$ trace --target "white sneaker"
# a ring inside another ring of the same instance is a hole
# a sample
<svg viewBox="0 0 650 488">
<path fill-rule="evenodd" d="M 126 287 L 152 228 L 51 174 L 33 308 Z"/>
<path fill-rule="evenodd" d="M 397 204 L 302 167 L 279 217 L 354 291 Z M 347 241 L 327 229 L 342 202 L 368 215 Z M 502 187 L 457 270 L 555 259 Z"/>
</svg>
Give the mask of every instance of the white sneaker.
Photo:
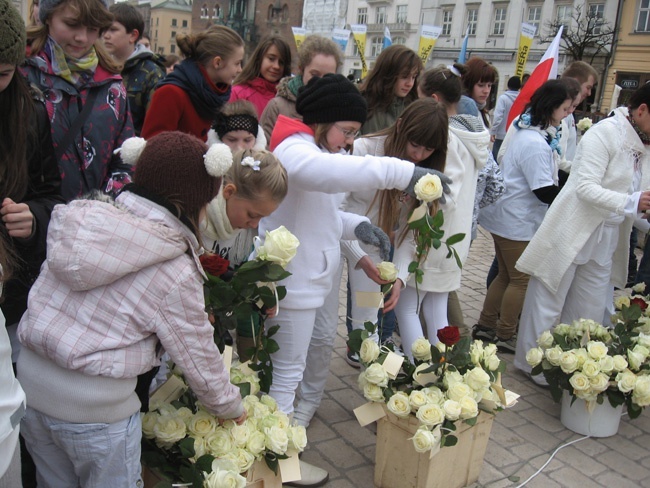
<svg viewBox="0 0 650 488">
<path fill-rule="evenodd" d="M 329 473 L 323 469 L 300 460 L 301 480 L 292 481 L 292 482 L 283 483 L 283 486 L 310 487 L 319 487 L 324 485 L 329 480 Z"/>
</svg>

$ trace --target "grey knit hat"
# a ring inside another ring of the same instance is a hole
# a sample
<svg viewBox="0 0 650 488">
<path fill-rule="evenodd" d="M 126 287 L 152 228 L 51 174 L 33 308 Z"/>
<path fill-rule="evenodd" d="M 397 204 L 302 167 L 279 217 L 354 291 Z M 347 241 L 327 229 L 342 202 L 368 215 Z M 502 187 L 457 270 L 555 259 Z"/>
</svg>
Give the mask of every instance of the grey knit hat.
<svg viewBox="0 0 650 488">
<path fill-rule="evenodd" d="M 19 13 L 12 4 L 10 0 L 0 0 L 0 64 L 7 64 L 15 66 L 21 64 L 24 60 L 26 45 L 26 36 L 24 23 Z"/>
<path fill-rule="evenodd" d="M 48 17 L 54 9 L 65 0 L 41 0 L 39 4 L 39 18 L 42 23 L 45 24 Z M 108 0 L 98 0 L 107 8 L 108 8 Z"/>
</svg>

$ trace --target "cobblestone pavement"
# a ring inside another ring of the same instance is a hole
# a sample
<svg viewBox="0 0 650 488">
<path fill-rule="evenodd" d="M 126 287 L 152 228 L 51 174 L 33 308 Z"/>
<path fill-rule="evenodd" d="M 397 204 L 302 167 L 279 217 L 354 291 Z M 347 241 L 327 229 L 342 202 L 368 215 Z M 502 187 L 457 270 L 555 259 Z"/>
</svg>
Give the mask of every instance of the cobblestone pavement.
<svg viewBox="0 0 650 488">
<path fill-rule="evenodd" d="M 376 439 L 374 425 L 363 428 L 358 425 L 352 410 L 366 402 L 356 386 L 358 371 L 345 363 L 345 291 L 344 287 L 341 296 L 338 333 L 325 397 L 308 430 L 309 446 L 302 459 L 329 470 L 330 480 L 325 486 L 329 488 L 372 488 Z M 538 387 L 512 366 L 512 355 L 499 354 L 509 364 L 503 382 L 504 386 L 521 395 L 518 404 L 496 416 L 480 477 L 474 488 L 483 487 L 497 488 L 518 486 L 545 464 L 553 452 L 563 444 L 583 437 L 564 428 L 559 419 L 560 407 L 553 402 L 548 391 Z M 650 488 L 650 412 L 646 410 L 639 418 L 631 421 L 624 415 L 618 434 L 609 438 L 588 438 L 560 450 L 539 475 L 525 485 L 529 487 L 585 487 Z M 459 295 L 467 327 L 477 322 L 485 292 L 485 278 L 493 256 L 492 242 L 488 233 L 479 228 L 479 236 L 473 243 L 463 274 L 462 286 Z"/>
</svg>

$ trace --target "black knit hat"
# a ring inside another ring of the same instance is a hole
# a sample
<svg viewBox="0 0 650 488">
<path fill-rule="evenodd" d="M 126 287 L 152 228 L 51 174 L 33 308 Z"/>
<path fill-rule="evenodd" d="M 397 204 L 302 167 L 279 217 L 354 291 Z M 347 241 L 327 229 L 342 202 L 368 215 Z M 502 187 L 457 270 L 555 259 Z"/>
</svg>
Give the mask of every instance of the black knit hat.
<svg viewBox="0 0 650 488">
<path fill-rule="evenodd" d="M 26 42 L 25 25 L 19 13 L 9 0 L 0 0 L 0 64 L 6 64 L 14 66 L 21 64 L 24 59 Z"/>
<path fill-rule="evenodd" d="M 356 121 L 363 124 L 366 120 L 367 114 L 367 103 L 355 85 L 341 74 L 327 74 L 321 78 L 317 77 L 311 78 L 307 85 L 300 89 L 296 102 L 296 110 L 303 118 L 304 124 L 327 123 L 342 121 Z"/>
</svg>

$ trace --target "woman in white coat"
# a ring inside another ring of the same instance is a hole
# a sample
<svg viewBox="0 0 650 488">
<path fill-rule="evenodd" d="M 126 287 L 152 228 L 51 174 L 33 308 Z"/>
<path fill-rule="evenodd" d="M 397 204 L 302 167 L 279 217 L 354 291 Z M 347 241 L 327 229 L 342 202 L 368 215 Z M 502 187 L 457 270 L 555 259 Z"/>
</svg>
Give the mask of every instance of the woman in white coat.
<svg viewBox="0 0 650 488">
<path fill-rule="evenodd" d="M 536 337 L 559 322 L 570 323 L 579 317 L 602 321 L 606 305 L 611 299 L 611 284 L 623 289 L 626 282 L 630 232 L 635 218 L 650 209 L 650 155 L 650 84 L 646 84 L 632 95 L 626 107 L 618 107 L 610 117 L 593 126 L 581 139 L 568 181 L 551 207 L 538 231 L 517 263 L 517 269 L 531 275 L 521 319 L 514 366 L 526 372 L 531 370 L 525 359 L 527 351 L 536 346 Z"/>
</svg>

